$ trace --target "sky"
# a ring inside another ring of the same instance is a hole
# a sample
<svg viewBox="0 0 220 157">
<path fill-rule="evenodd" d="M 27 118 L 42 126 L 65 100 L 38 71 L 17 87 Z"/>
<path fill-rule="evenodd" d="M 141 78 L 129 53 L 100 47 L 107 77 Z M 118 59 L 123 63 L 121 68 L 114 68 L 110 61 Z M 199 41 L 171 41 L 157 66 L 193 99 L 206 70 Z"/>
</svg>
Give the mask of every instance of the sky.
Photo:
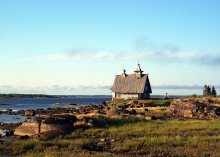
<svg viewBox="0 0 220 157">
<path fill-rule="evenodd" d="M 116 74 L 121 74 L 124 66 L 128 73 L 134 73 L 138 62 L 139 62 L 143 71 L 149 74 L 153 95 L 163 95 L 167 93 L 171 95 L 181 95 L 202 94 L 202 89 L 205 84 L 217 87 L 217 93 L 220 88 L 220 75 L 219 71 L 220 65 L 220 0 L 214 0 L 114 0 L 0 0 L 0 93 L 22 93 L 68 95 L 105 95 L 111 94 L 110 89 L 113 83 Z"/>
</svg>

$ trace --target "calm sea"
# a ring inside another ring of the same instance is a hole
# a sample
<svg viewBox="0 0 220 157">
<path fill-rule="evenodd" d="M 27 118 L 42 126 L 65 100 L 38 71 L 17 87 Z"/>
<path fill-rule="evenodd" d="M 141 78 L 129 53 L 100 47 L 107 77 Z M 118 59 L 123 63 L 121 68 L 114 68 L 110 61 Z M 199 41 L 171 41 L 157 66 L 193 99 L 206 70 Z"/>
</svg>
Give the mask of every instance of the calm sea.
<svg viewBox="0 0 220 157">
<path fill-rule="evenodd" d="M 5 110 L 10 109 L 14 110 L 27 109 L 43 109 L 57 107 L 52 105 L 56 103 L 59 103 L 66 104 L 64 103 L 81 104 L 86 105 L 102 103 L 103 101 L 107 101 L 111 100 L 111 97 L 109 96 L 99 96 L 101 97 L 95 96 L 88 96 L 86 97 L 77 97 L 59 98 L 4 98 L 0 99 L 0 110 Z M 60 107 L 62 106 L 57 106 Z M 65 107 L 64 105 L 63 107 Z"/>
</svg>

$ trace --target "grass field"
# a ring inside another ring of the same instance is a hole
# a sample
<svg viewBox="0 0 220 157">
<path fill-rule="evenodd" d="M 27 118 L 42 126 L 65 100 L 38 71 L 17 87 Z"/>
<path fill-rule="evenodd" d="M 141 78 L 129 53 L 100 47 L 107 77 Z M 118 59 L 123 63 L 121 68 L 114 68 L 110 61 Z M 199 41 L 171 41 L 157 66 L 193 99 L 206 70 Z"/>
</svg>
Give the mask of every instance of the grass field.
<svg viewBox="0 0 220 157">
<path fill-rule="evenodd" d="M 220 156 L 220 119 L 212 120 L 179 120 L 161 121 L 163 120 L 146 121 L 134 118 L 125 118 L 117 117 L 119 118 L 94 119 L 96 124 L 95 128 L 84 129 L 80 128 L 62 138 L 51 141 L 43 141 L 31 140 L 23 141 L 19 140 L 7 142 L 0 146 L 0 150 L 1 156 L 55 156 L 106 156 Z"/>
</svg>

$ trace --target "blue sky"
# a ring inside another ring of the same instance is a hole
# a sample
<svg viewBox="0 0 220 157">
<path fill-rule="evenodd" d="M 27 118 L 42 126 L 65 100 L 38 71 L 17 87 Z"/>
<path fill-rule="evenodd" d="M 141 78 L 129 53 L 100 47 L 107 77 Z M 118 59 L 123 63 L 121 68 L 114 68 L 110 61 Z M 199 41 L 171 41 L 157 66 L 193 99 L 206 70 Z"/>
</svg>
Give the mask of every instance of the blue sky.
<svg viewBox="0 0 220 157">
<path fill-rule="evenodd" d="M 158 0 L 156 1 L 150 0 L 58 0 L 0 0 L 0 71 L 1 75 L 0 80 L 0 93 L 33 93 L 56 94 L 111 94 L 109 89 L 113 82 L 115 74 L 121 74 L 123 65 L 129 74 L 134 72 L 138 61 L 145 72 L 150 74 L 150 80 L 153 87 L 153 94 L 163 94 L 167 92 L 170 94 L 202 94 L 202 87 L 204 84 L 213 85 L 220 89 L 219 73 L 218 70 L 220 66 L 220 1 L 216 0 Z"/>
</svg>

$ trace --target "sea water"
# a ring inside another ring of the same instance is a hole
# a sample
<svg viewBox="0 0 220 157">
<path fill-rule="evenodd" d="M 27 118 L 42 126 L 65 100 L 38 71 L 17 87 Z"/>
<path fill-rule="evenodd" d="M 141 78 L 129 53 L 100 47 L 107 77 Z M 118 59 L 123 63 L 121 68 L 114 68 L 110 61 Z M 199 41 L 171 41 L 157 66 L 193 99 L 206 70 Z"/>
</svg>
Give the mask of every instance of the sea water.
<svg viewBox="0 0 220 157">
<path fill-rule="evenodd" d="M 5 110 L 9 109 L 16 110 L 38 109 L 42 109 L 60 107 L 70 107 L 68 106 L 54 106 L 52 105 L 56 103 L 65 104 L 69 103 L 74 104 L 79 104 L 88 105 L 102 103 L 103 101 L 107 101 L 111 100 L 111 98 L 110 96 L 100 97 L 93 97 L 87 96 L 89 97 L 77 97 L 59 98 L 4 98 L 0 99 L 0 110 Z M 2 104 L 4 105 L 1 105 Z"/>
<path fill-rule="evenodd" d="M 27 118 L 27 117 L 19 115 L 12 115 L 4 114 L 0 114 L 0 123 L 17 123 L 25 121 Z"/>
<path fill-rule="evenodd" d="M 0 110 L 6 110 L 11 109 L 14 111 L 19 110 L 38 109 L 43 109 L 61 107 L 72 107 L 70 106 L 54 106 L 52 105 L 56 103 L 65 104 L 69 103 L 74 104 L 79 104 L 88 105 L 102 103 L 103 101 L 107 101 L 111 100 L 111 97 L 109 96 L 104 96 L 96 97 L 98 96 L 92 97 L 94 96 L 80 97 L 81 96 L 78 97 L 74 96 L 76 97 L 60 98 L 1 98 L 0 101 Z M 0 122 L 3 123 L 15 123 L 22 122 L 26 120 L 26 117 L 18 115 L 14 115 L 0 114 Z M 71 106 L 74 107 L 76 106 Z"/>
</svg>

